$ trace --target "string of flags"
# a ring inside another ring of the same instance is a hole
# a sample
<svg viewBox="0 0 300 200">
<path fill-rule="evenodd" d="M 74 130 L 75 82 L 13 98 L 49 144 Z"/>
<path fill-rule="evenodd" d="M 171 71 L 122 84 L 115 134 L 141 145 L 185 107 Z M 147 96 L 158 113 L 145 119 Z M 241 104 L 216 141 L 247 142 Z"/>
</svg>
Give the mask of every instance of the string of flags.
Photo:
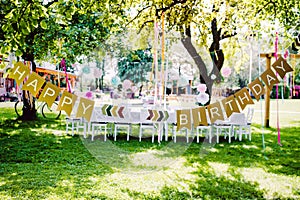
<svg viewBox="0 0 300 200">
<path fill-rule="evenodd" d="M 277 73 L 282 80 L 287 73 L 293 71 L 292 67 L 288 64 L 286 60 L 280 56 L 272 65 L 272 68 L 265 71 L 257 78 L 252 82 L 248 84 L 248 88 L 243 88 L 234 94 L 222 100 L 206 106 L 200 106 L 196 108 L 186 109 L 176 111 L 177 129 L 185 128 L 190 129 L 192 128 L 192 124 L 195 126 L 208 124 L 208 119 L 212 124 L 217 120 L 224 120 L 225 116 L 230 117 L 233 112 L 239 112 L 245 109 L 248 104 L 254 104 L 249 92 L 249 89 L 251 91 L 257 101 L 259 101 L 261 95 L 265 94 L 264 85 L 271 90 L 274 84 L 279 83 L 279 80 L 275 73 Z M 23 83 L 22 89 L 27 90 L 36 96 L 46 81 L 35 72 L 30 72 L 29 68 L 21 62 L 17 62 L 14 66 L 9 74 L 10 78 L 14 78 L 19 87 Z M 95 103 L 93 100 L 82 97 L 80 97 L 76 113 L 76 117 L 82 117 L 89 121 L 90 121 L 94 109 Z M 46 102 L 50 107 L 60 93 L 60 89 L 55 85 L 47 81 L 42 91 L 41 95 L 39 95 L 38 100 Z M 63 91 L 57 110 L 62 111 L 64 110 L 69 117 L 71 114 L 78 96 L 67 91 Z M 123 106 L 106 104 L 101 107 L 103 115 L 111 116 L 120 118 L 124 118 L 125 107 Z M 155 122 L 163 122 L 169 119 L 169 110 L 161 110 L 149 109 L 148 112 L 147 120 L 151 120 Z M 208 117 L 206 114 L 208 111 Z"/>
</svg>

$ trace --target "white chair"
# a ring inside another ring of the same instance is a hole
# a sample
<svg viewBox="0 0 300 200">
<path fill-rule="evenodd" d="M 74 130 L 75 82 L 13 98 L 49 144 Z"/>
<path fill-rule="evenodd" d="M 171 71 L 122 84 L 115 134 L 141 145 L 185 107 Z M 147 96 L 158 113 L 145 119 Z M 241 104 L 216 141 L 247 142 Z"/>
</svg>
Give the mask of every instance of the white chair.
<svg viewBox="0 0 300 200">
<path fill-rule="evenodd" d="M 175 109 L 175 113 L 173 117 L 171 118 L 170 118 L 171 123 L 169 124 L 172 124 L 172 135 L 174 143 L 176 143 L 177 139 L 177 135 L 178 133 L 182 134 L 183 130 L 185 132 L 186 142 L 189 143 L 189 132 L 190 134 L 193 138 L 193 131 L 186 128 L 183 128 L 178 131 L 177 130 L 177 116 L 176 111 Z M 173 119 L 172 118 L 175 118 L 175 120 Z"/>
<path fill-rule="evenodd" d="M 83 134 L 85 139 L 87 137 L 88 123 L 84 118 L 80 118 L 76 117 L 75 111 L 76 113 L 77 111 L 78 105 L 78 101 L 76 101 L 74 107 L 70 116 L 68 116 L 65 118 L 66 122 L 66 132 L 67 134 L 69 129 L 70 130 L 72 131 L 72 136 L 74 136 L 74 132 L 76 129 L 76 133 L 79 133 L 79 129 L 83 129 Z"/>
<path fill-rule="evenodd" d="M 114 126 L 114 141 L 116 141 L 116 137 L 119 129 L 125 129 L 127 132 L 127 141 L 129 141 L 129 137 L 131 132 L 131 123 L 130 110 L 127 105 L 121 105 L 119 106 L 124 106 L 123 112 L 124 118 L 118 117 L 120 116 L 113 118 L 115 119 Z"/>
<path fill-rule="evenodd" d="M 112 122 L 109 118 L 108 116 L 103 115 L 101 108 L 97 107 L 96 107 L 93 112 L 92 121 L 91 119 L 92 135 L 91 139 L 93 142 L 94 138 L 94 137 L 97 133 L 101 133 L 103 128 L 104 130 L 104 141 L 108 140 L 107 139 L 107 131 L 109 128 L 112 132 L 112 127 L 109 127 L 109 124 L 113 123 Z"/>
<path fill-rule="evenodd" d="M 208 124 L 207 126 L 203 125 L 200 125 L 196 127 L 196 139 L 198 144 L 199 142 L 199 135 L 203 135 L 203 131 L 205 131 L 205 138 L 209 138 L 209 143 L 211 143 L 212 135 L 212 128 L 211 124 L 210 119 L 207 113 L 206 112 L 206 116 Z"/>
<path fill-rule="evenodd" d="M 245 136 L 247 140 L 247 136 L 249 135 L 249 139 L 251 142 L 251 125 L 254 112 L 254 108 L 248 108 L 247 116 L 242 117 L 239 119 L 237 119 L 238 123 L 234 125 L 238 127 L 235 132 L 235 138 L 236 140 L 238 135 L 239 135 L 239 139 L 241 142 L 242 138 L 242 135 L 246 135 Z"/>
<path fill-rule="evenodd" d="M 220 120 L 216 120 L 213 126 L 216 128 L 216 133 L 215 133 L 217 138 L 216 141 L 218 144 L 219 142 L 219 137 L 222 133 L 224 134 L 224 138 L 226 139 L 228 135 L 228 142 L 231 143 L 231 138 L 233 135 L 233 129 L 232 129 L 233 127 L 231 123 L 231 121 L 229 117 L 228 119 L 226 119 L 222 121 Z"/>
<path fill-rule="evenodd" d="M 152 120 L 148 120 L 147 118 L 149 115 L 148 110 L 146 109 L 141 109 L 140 114 L 139 131 L 139 140 L 141 143 L 141 139 L 143 134 L 143 130 L 145 130 L 146 129 L 151 131 L 152 135 L 152 143 L 154 143 L 154 140 L 155 134 L 157 131 L 155 127 L 155 125 Z"/>
</svg>

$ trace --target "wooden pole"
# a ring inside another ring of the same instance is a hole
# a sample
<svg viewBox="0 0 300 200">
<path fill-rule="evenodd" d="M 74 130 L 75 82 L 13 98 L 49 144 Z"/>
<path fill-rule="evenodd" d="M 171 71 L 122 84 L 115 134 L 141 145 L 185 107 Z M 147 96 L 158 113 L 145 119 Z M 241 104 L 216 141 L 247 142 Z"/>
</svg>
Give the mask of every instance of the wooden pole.
<svg viewBox="0 0 300 200">
<path fill-rule="evenodd" d="M 270 90 L 266 85 L 265 88 L 265 92 L 266 90 L 265 95 L 265 122 L 264 120 L 265 127 L 269 128 L 270 127 L 269 123 L 270 119 Z M 266 68 L 267 70 L 271 68 L 271 60 L 272 56 L 268 56 L 267 54 L 266 59 Z"/>
<path fill-rule="evenodd" d="M 270 89 L 267 88 L 269 87 L 265 87 L 265 115 L 265 119 L 264 123 L 265 127 L 269 128 L 270 126 L 270 122 L 269 124 L 270 118 Z M 259 57 L 265 57 L 266 59 L 266 69 L 270 69 L 271 67 L 271 58 L 274 57 L 274 53 L 263 53 L 259 55 L 261 56 Z M 293 55 L 297 58 L 300 58 L 300 54 L 291 54 Z M 280 54 L 277 55 L 280 56 Z"/>
</svg>

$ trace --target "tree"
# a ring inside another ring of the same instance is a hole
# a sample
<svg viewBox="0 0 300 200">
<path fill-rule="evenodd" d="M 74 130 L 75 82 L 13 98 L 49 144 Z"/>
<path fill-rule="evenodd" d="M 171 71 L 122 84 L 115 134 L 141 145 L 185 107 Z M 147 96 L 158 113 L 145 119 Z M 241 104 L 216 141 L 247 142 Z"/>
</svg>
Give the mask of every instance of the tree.
<svg viewBox="0 0 300 200">
<path fill-rule="evenodd" d="M 58 59 L 66 58 L 70 61 L 75 61 L 78 55 L 87 54 L 95 48 L 108 37 L 111 31 L 116 31 L 118 27 L 119 19 L 116 23 L 112 18 L 120 19 L 116 16 L 122 16 L 122 9 L 116 5 L 111 5 L 105 1 L 71 1 L 55 0 L 51 1 L 45 0 L 43 2 L 31 0 L 29 1 L 9 1 L 1 0 L 0 15 L 1 20 L 0 23 L 1 28 L 0 32 L 1 52 L 3 54 L 11 52 L 15 52 L 16 56 L 22 56 L 23 60 L 32 62 L 32 70 L 35 71 L 35 60 L 45 58 L 50 54 L 54 60 L 55 54 Z M 36 114 L 35 105 L 29 104 L 29 99 L 24 99 L 23 119 L 36 119 Z"/>
<path fill-rule="evenodd" d="M 260 22 L 262 18 L 267 19 L 271 19 L 272 17 L 279 18 L 278 22 L 283 22 L 285 17 L 283 13 L 288 11 L 287 8 L 297 9 L 299 12 L 299 4 L 294 0 L 290 2 L 286 1 L 279 1 L 282 3 L 266 3 L 263 1 L 227 1 L 181 0 L 172 0 L 167 1 L 159 0 L 154 0 L 150 1 L 142 2 L 137 1 L 136 7 L 132 6 L 136 14 L 133 17 L 131 21 L 134 25 L 140 27 L 141 29 L 150 24 L 153 26 L 154 18 L 160 20 L 163 14 L 166 19 L 166 23 L 169 30 L 177 30 L 181 35 L 181 41 L 198 68 L 200 73 L 200 82 L 207 84 L 208 92 L 211 96 L 212 85 L 216 82 L 220 82 L 221 78 L 220 70 L 222 69 L 224 62 L 224 53 L 221 47 L 226 41 L 226 39 L 231 38 L 238 34 L 243 32 L 249 35 L 260 28 Z M 204 63 L 203 58 L 198 52 L 197 45 L 206 46 L 211 58 L 212 64 L 212 69 Z M 292 20 L 285 20 L 286 24 L 279 24 L 287 28 L 293 23 Z M 274 15 L 275 10 L 285 8 L 279 15 Z M 291 15 L 295 21 L 296 15 Z M 273 5 L 276 7 L 268 7 Z"/>
<path fill-rule="evenodd" d="M 127 56 L 120 59 L 118 63 L 118 72 L 120 77 L 122 81 L 126 79 L 130 79 L 132 81 L 137 84 L 137 83 L 146 81 L 146 76 L 147 72 L 151 72 L 153 60 L 150 50 L 151 49 L 147 49 L 145 50 L 139 50 L 131 51 Z"/>
</svg>

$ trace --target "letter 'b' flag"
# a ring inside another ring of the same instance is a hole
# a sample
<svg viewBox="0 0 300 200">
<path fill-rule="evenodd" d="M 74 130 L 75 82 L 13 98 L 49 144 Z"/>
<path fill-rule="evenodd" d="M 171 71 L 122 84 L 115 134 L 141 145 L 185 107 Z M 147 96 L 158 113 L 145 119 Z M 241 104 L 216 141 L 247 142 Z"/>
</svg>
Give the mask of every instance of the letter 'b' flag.
<svg viewBox="0 0 300 200">
<path fill-rule="evenodd" d="M 191 122 L 191 114 L 190 109 L 187 109 L 183 110 L 178 110 L 176 111 L 177 121 L 177 131 L 178 131 L 183 128 L 188 128 L 186 129 L 191 130 L 192 127 Z"/>
<path fill-rule="evenodd" d="M 64 91 L 60 100 L 57 110 L 59 111 L 64 110 L 68 116 L 70 116 L 74 105 L 77 98 L 77 96 L 66 91 Z"/>
<path fill-rule="evenodd" d="M 48 81 L 42 92 L 40 96 L 39 97 L 39 101 L 45 101 L 49 107 L 51 107 L 53 103 L 56 99 L 60 92 L 60 89 L 55 85 L 49 82 Z"/>
</svg>

